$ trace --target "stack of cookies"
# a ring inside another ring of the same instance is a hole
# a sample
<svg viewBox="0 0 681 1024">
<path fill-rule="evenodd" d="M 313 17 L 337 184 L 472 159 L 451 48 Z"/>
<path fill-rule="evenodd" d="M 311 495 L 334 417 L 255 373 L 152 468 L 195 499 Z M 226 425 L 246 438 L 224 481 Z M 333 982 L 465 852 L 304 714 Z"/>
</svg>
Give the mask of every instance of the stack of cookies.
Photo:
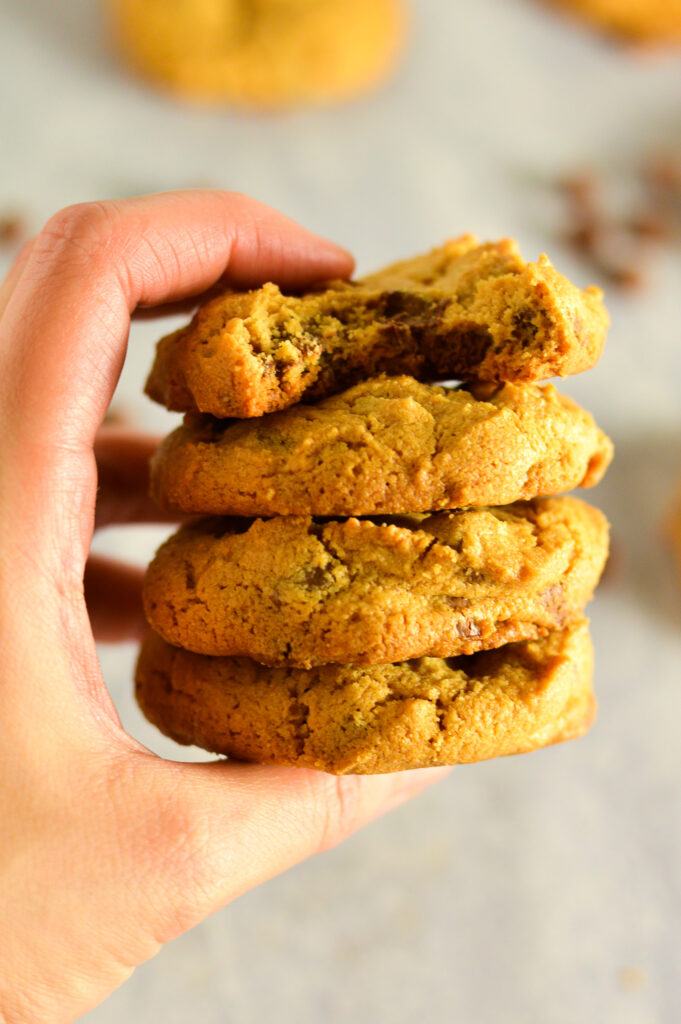
<svg viewBox="0 0 681 1024">
<path fill-rule="evenodd" d="M 147 573 L 144 608 L 153 631 L 144 643 L 137 669 L 137 697 L 146 716 L 171 738 L 238 758 L 343 773 L 370 773 L 479 760 L 529 750 L 583 733 L 593 719 L 592 651 L 584 612 L 607 558 L 608 528 L 602 513 L 561 492 L 598 483 L 611 458 L 612 446 L 587 412 L 540 380 L 587 369 L 600 355 L 608 323 L 599 290 L 574 288 L 545 258 L 526 265 L 511 241 L 480 245 L 468 236 L 356 282 L 339 282 L 300 296 L 283 295 L 273 283 L 246 294 L 226 293 L 203 306 L 188 326 L 161 341 L 147 386 L 149 396 L 186 415 L 183 425 L 165 440 L 152 464 L 152 492 L 162 508 L 196 516 L 161 547 Z M 423 381 L 453 379 L 468 383 L 448 388 Z"/>
</svg>

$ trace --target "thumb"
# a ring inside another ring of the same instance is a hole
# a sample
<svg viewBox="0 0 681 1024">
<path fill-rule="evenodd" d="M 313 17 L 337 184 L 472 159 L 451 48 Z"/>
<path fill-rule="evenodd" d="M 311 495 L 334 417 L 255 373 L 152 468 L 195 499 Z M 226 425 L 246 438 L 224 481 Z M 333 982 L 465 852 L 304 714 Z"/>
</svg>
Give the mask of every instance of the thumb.
<svg viewBox="0 0 681 1024">
<path fill-rule="evenodd" d="M 242 894 L 311 855 L 333 847 L 367 823 L 399 805 L 450 772 L 446 767 L 370 776 L 334 776 L 309 769 L 271 767 L 228 762 L 194 765 L 155 761 L 154 805 L 173 809 L 170 829 L 164 841 L 165 856 L 158 865 L 157 881 L 166 901 L 155 904 L 165 915 L 159 940 L 168 941 Z"/>
</svg>

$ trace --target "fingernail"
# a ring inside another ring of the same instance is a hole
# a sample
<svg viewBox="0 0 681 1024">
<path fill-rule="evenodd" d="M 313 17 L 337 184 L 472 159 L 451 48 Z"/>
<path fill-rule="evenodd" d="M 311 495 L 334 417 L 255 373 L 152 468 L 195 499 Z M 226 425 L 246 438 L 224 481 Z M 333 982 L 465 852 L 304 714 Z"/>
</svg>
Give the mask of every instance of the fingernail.
<svg viewBox="0 0 681 1024">
<path fill-rule="evenodd" d="M 341 258 L 345 261 L 349 262 L 354 266 L 355 261 L 352 253 L 344 247 L 328 239 L 321 236 L 316 236 L 319 240 L 321 247 L 336 259 Z"/>
</svg>

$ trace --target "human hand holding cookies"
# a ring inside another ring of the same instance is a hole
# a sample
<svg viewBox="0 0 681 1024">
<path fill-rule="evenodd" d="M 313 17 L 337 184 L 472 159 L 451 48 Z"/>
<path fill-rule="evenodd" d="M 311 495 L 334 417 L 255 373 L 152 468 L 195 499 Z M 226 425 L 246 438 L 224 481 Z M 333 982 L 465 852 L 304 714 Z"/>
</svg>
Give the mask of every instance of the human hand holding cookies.
<svg viewBox="0 0 681 1024">
<path fill-rule="evenodd" d="M 226 762 L 192 765 L 161 760 L 124 733 L 102 679 L 92 631 L 106 639 L 137 635 L 141 628 L 137 573 L 118 565 L 92 561 L 87 571 L 92 629 L 83 591 L 96 506 L 100 522 L 144 520 L 156 516 L 144 495 L 150 439 L 98 433 L 123 363 L 131 315 L 137 307 L 151 307 L 201 293 L 222 277 L 239 286 L 271 280 L 291 289 L 350 273 L 353 263 L 347 254 L 252 200 L 222 192 L 166 194 L 118 203 L 88 204 L 59 212 L 20 255 L 0 290 L 0 435 L 2 439 L 0 578 L 0 723 L 3 734 L 3 759 L 0 771 L 0 931 L 1 935 L 0 1021 L 69 1021 L 100 1001 L 164 944 L 243 892 L 308 855 L 333 844 L 442 774 L 440 769 L 377 776 L 336 778 L 320 772 Z"/>
</svg>

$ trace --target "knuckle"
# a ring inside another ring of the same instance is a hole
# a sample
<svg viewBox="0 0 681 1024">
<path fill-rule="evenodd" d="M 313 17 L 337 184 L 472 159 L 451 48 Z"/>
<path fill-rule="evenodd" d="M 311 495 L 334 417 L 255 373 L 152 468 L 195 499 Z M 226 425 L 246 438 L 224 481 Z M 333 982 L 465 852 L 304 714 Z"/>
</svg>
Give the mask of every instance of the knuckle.
<svg viewBox="0 0 681 1024">
<path fill-rule="evenodd" d="M 217 853 L 215 846 L 215 830 L 208 815 L 201 813 L 193 802 L 182 799 L 181 795 L 170 793 L 165 786 L 154 790 L 154 799 L 146 805 L 146 812 L 138 814 L 132 841 L 129 845 L 137 870 L 147 877 L 152 887 L 158 887 L 163 896 L 155 900 L 156 916 L 153 932 L 156 940 L 161 944 L 194 926 L 212 907 L 211 902 L 218 872 Z"/>
<path fill-rule="evenodd" d="M 229 868 L 229 861 L 222 844 L 218 842 L 214 825 L 207 817 L 175 802 L 171 808 L 166 807 L 162 835 L 162 847 L 156 847 L 155 856 L 162 849 L 162 862 L 159 866 L 164 890 L 173 894 L 158 904 L 158 915 L 154 931 L 155 940 L 163 944 L 193 927 L 216 909 L 217 897 Z"/>
<path fill-rule="evenodd" d="M 214 831 L 207 815 L 202 813 L 193 805 L 178 799 L 169 801 L 165 810 L 163 828 L 163 842 L 168 869 L 181 884 L 185 891 L 195 890 L 202 891 L 212 875 L 212 858 L 211 853 L 214 841 Z"/>
<path fill-rule="evenodd" d="M 317 798 L 318 850 L 322 852 L 336 846 L 354 832 L 362 822 L 363 794 L 362 776 L 352 775 L 344 776 L 326 776 Z"/>
<path fill-rule="evenodd" d="M 23 989 L 20 993 L 10 992 L 6 995 L 0 990 L 0 1024 L 27 1024 L 27 1022 L 47 1019 L 48 1012 L 54 1007 L 46 1007 L 39 998 L 36 991 Z"/>
<path fill-rule="evenodd" d="M 65 208 L 56 213 L 46 223 L 37 240 L 38 250 L 63 258 L 65 254 L 78 262 L 88 262 L 105 252 L 115 234 L 119 218 L 118 205 L 113 202 L 98 201 L 76 204 Z"/>
</svg>

